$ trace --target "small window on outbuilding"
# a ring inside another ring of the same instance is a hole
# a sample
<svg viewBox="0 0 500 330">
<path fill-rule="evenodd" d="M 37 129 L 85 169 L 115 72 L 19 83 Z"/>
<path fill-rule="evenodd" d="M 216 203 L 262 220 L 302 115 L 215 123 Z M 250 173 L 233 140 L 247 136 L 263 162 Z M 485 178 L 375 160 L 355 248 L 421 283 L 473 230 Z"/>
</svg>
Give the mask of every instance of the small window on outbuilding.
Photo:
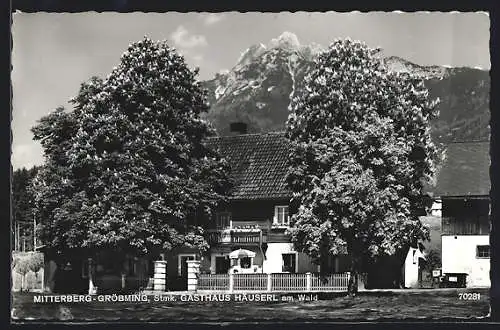
<svg viewBox="0 0 500 330">
<path fill-rule="evenodd" d="M 490 246 L 488 245 L 478 245 L 476 249 L 476 257 L 479 258 L 490 258 Z"/>
</svg>

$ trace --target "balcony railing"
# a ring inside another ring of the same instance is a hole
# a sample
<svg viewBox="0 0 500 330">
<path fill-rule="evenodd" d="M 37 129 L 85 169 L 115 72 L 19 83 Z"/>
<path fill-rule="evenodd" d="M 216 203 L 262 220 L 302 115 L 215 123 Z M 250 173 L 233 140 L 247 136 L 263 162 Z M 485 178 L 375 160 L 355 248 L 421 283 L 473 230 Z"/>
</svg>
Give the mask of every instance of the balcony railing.
<svg viewBox="0 0 500 330">
<path fill-rule="evenodd" d="M 473 217 L 462 218 L 456 217 L 442 217 L 442 235 L 488 235 L 490 231 L 490 224 L 488 216 L 477 216 Z"/>
<path fill-rule="evenodd" d="M 252 245 L 261 244 L 267 242 L 267 234 L 260 229 L 226 229 L 224 230 L 214 230 L 208 232 L 208 240 L 209 244 L 233 244 Z"/>
</svg>

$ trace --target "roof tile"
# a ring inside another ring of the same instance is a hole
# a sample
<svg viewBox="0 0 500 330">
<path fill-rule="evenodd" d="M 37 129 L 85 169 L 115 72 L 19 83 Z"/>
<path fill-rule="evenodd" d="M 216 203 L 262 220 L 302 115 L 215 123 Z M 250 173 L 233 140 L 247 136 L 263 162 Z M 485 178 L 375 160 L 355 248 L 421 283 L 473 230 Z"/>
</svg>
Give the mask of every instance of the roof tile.
<svg viewBox="0 0 500 330">
<path fill-rule="evenodd" d="M 232 199 L 242 200 L 247 199 L 278 199 L 291 198 L 292 194 L 286 183 L 286 174 L 288 170 L 289 143 L 283 132 L 277 133 L 255 134 L 215 137 L 207 139 L 207 145 L 214 148 L 229 161 L 231 169 L 231 176 L 235 182 L 232 193 Z M 438 171 L 436 187 L 430 189 L 435 196 L 479 196 L 488 195 L 490 188 L 489 167 L 490 163 L 489 150 L 489 142 L 464 142 L 460 143 L 452 143 L 448 146 L 445 159 L 442 168 Z"/>
<path fill-rule="evenodd" d="M 289 143 L 284 134 L 284 133 L 249 134 L 230 136 L 215 137 L 208 139 L 207 145 L 217 149 L 219 153 L 227 159 L 231 168 L 231 175 L 235 183 L 232 193 L 232 199 L 273 199 L 290 198 L 293 194 L 287 189 L 286 180 L 286 174 L 288 170 L 288 157 Z"/>
</svg>

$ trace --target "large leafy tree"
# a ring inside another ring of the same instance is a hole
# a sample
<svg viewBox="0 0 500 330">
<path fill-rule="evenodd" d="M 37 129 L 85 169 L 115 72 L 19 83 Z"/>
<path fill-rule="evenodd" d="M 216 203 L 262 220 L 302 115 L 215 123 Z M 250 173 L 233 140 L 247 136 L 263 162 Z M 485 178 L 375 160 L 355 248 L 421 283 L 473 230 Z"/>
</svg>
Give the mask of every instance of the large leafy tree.
<svg viewBox="0 0 500 330">
<path fill-rule="evenodd" d="M 214 135 L 214 131 L 199 115 L 208 108 L 204 91 L 196 79 L 197 70 L 189 70 L 182 56 L 164 42 L 154 42 L 146 38 L 132 44 L 122 56 L 120 63 L 105 79 L 93 78 L 82 85 L 78 94 L 72 101 L 75 107 L 72 112 L 59 109 L 45 117 L 32 129 L 35 139 L 40 141 L 44 149 L 46 161 L 35 182 L 37 211 L 44 220 L 41 231 L 41 237 L 51 249 L 56 251 L 105 248 L 131 251 L 139 254 L 188 246 L 202 250 L 208 247 L 203 235 L 203 227 L 211 217 L 212 209 L 225 200 L 229 182 L 227 175 L 227 163 L 204 145 L 205 138 Z"/>
<path fill-rule="evenodd" d="M 306 79 L 304 93 L 293 100 L 287 124 L 287 135 L 292 145 L 288 182 L 294 194 L 294 204 L 299 206 L 291 218 L 292 226 L 290 232 L 295 246 L 310 255 L 319 263 L 330 255 L 349 254 L 351 261 L 351 276 L 348 290 L 353 295 L 357 290 L 357 278 L 364 259 L 385 255 L 391 255 L 421 239 L 428 239 L 429 232 L 418 219 L 418 210 L 424 206 L 426 200 L 422 190 L 424 182 L 433 176 L 436 149 L 431 141 L 429 120 L 435 115 L 436 102 L 430 101 L 423 82 L 409 73 L 396 73 L 388 72 L 376 55 L 378 50 L 369 48 L 364 43 L 348 40 L 336 40 L 318 59 L 314 70 Z"/>
</svg>

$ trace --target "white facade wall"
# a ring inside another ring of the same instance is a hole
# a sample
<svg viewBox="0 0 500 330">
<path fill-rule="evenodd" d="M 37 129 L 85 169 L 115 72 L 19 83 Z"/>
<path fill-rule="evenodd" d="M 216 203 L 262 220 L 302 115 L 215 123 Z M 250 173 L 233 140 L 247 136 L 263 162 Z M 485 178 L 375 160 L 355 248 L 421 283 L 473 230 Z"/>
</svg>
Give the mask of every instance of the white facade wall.
<svg viewBox="0 0 500 330">
<path fill-rule="evenodd" d="M 410 248 L 407 254 L 404 265 L 404 286 L 407 288 L 418 288 L 419 286 L 418 277 L 419 279 L 419 261 L 421 253 L 418 249 L 414 248 Z"/>
<path fill-rule="evenodd" d="M 309 272 L 313 272 L 317 271 L 318 267 L 311 262 L 309 257 L 302 253 L 296 252 L 293 247 L 293 243 L 269 243 L 266 252 L 266 258 L 263 262 L 263 273 L 281 273 L 283 270 L 283 264 L 282 254 L 293 253 L 297 254 L 296 265 L 296 272 L 302 273 Z"/>
<path fill-rule="evenodd" d="M 278 273 L 282 272 L 282 254 L 287 253 L 296 253 L 293 248 L 293 243 L 268 243 L 266 254 L 266 258 L 263 263 L 263 273 Z"/>
<path fill-rule="evenodd" d="M 489 245 L 489 235 L 442 235 L 442 273 L 467 273 L 467 287 L 490 287 L 490 278 L 489 274 L 490 268 L 490 258 L 476 258 L 476 249 L 477 245 Z"/>
</svg>

